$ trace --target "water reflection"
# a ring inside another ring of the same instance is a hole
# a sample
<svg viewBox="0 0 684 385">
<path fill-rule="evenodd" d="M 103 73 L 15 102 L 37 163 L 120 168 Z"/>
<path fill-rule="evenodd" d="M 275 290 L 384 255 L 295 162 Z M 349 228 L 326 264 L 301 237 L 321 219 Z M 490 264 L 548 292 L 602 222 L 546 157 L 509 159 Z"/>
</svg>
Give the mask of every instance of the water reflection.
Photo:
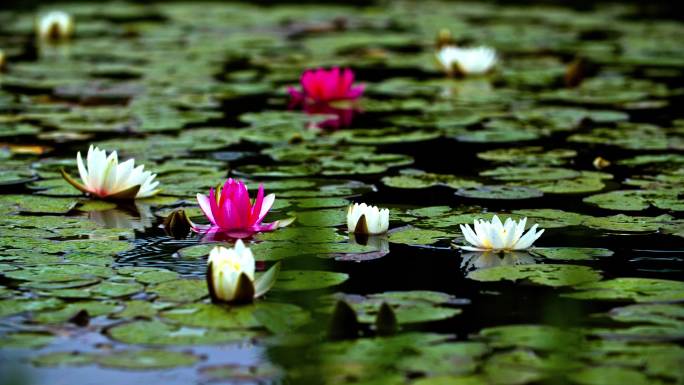
<svg viewBox="0 0 684 385">
<path fill-rule="evenodd" d="M 383 257 L 388 254 L 390 250 L 389 246 L 389 242 L 386 235 L 371 235 L 350 233 L 349 235 L 348 242 L 354 250 L 358 245 L 369 251 L 364 252 L 340 254 L 336 255 L 336 260 L 355 261 L 364 261 L 376 259 Z"/>
<path fill-rule="evenodd" d="M 67 61 L 71 59 L 71 47 L 70 43 L 62 42 L 36 41 L 36 48 L 38 56 L 42 59 L 52 61 Z"/>
<path fill-rule="evenodd" d="M 351 126 L 355 114 L 362 112 L 359 108 L 353 105 L 339 106 L 329 103 L 322 103 L 308 104 L 304 103 L 303 110 L 309 115 L 329 116 L 330 117 L 322 121 L 316 120 L 311 123 L 314 127 L 322 129 L 331 129 L 333 130 Z"/>
<path fill-rule="evenodd" d="M 119 203 L 116 208 L 101 210 L 95 210 L 87 211 L 88 218 L 101 226 L 105 228 L 116 228 L 131 229 L 139 231 L 143 231 L 147 228 L 151 228 L 155 220 L 154 215 L 149 205 L 136 202 L 132 203 Z"/>
<path fill-rule="evenodd" d="M 499 266 L 520 265 L 532 264 L 536 263 L 535 257 L 525 251 L 480 251 L 464 253 L 462 255 L 461 269 L 466 272 Z"/>
</svg>

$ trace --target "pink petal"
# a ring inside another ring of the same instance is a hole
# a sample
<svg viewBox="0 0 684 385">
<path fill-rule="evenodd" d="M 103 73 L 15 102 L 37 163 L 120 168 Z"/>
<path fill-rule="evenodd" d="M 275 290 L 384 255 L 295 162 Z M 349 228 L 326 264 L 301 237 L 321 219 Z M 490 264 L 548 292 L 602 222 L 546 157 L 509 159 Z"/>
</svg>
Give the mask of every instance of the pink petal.
<svg viewBox="0 0 684 385">
<path fill-rule="evenodd" d="M 254 229 L 258 232 L 267 232 L 275 230 L 278 226 L 278 222 L 275 222 L 271 223 L 261 224 L 254 227 Z"/>
<path fill-rule="evenodd" d="M 256 223 L 260 215 L 261 209 L 263 203 L 264 195 L 264 191 L 263 184 L 260 184 L 258 190 L 257 196 L 255 199 L 250 215 L 250 223 Z"/>
<path fill-rule="evenodd" d="M 198 193 L 196 197 L 201 210 L 204 214 L 209 220 L 212 224 L 216 224 L 212 211 L 210 200 L 207 196 Z"/>
<path fill-rule="evenodd" d="M 287 91 L 290 95 L 291 98 L 290 107 L 291 108 L 298 104 L 302 102 L 305 96 L 304 92 L 300 92 L 300 91 L 293 87 L 288 87 Z"/>
<path fill-rule="evenodd" d="M 214 189 L 212 188 L 210 189 L 209 198 L 210 210 L 214 219 L 214 223 L 219 223 L 222 219 L 221 210 L 216 198 Z"/>
<path fill-rule="evenodd" d="M 268 212 L 271 208 L 275 200 L 275 194 L 269 194 L 264 198 L 259 216 L 259 217 L 255 223 L 256 224 L 260 224 L 263 219 L 264 219 Z"/>
<path fill-rule="evenodd" d="M 362 84 L 355 87 L 350 88 L 346 95 L 346 98 L 351 99 L 355 99 L 359 97 L 363 94 L 365 87 L 366 86 Z"/>
</svg>

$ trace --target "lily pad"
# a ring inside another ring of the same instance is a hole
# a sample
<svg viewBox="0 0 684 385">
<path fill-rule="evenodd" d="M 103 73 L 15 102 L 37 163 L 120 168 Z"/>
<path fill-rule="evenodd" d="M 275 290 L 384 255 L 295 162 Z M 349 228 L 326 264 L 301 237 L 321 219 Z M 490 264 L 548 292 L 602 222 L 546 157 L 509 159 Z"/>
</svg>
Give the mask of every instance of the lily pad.
<svg viewBox="0 0 684 385">
<path fill-rule="evenodd" d="M 109 335 L 116 340 L 129 344 L 160 345 L 203 345 L 218 344 L 230 342 L 238 342 L 253 337 L 255 333 L 247 331 L 227 331 L 212 329 L 193 328 L 182 326 L 174 326 L 158 321 L 135 321 L 128 323 L 120 324 L 108 330 Z"/>
<path fill-rule="evenodd" d="M 327 271 L 303 270 L 286 270 L 280 272 L 273 290 L 284 290 L 288 291 L 309 290 L 316 290 L 338 285 L 346 281 L 349 277 L 347 274 Z"/>
<path fill-rule="evenodd" d="M 624 277 L 598 282 L 584 284 L 576 287 L 577 292 L 566 294 L 565 296 L 578 299 L 597 300 L 631 300 L 637 302 L 667 302 L 684 301 L 684 282 L 660 279 L 638 278 L 630 278 Z"/>
<path fill-rule="evenodd" d="M 584 283 L 597 281 L 601 279 L 601 274 L 590 267 L 574 265 L 548 264 L 529 264 L 527 265 L 499 266 L 486 269 L 476 270 L 469 273 L 467 277 L 474 280 L 487 282 L 507 280 L 514 281 L 528 281 L 535 284 L 554 287 L 572 286 Z"/>
</svg>

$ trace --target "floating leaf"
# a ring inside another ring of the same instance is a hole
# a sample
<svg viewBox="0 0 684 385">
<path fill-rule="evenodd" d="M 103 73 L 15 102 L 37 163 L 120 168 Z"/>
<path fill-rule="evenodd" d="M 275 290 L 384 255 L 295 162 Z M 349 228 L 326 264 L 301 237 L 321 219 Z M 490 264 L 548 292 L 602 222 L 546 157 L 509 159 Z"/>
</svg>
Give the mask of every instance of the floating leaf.
<svg viewBox="0 0 684 385">
<path fill-rule="evenodd" d="M 528 281 L 536 284 L 554 287 L 577 285 L 583 283 L 597 281 L 602 277 L 600 273 L 586 266 L 569 265 L 549 264 L 531 264 L 529 265 L 499 266 L 486 269 L 477 270 L 469 273 L 467 277 L 474 280 L 488 282 L 505 280 L 518 281 Z"/>
</svg>

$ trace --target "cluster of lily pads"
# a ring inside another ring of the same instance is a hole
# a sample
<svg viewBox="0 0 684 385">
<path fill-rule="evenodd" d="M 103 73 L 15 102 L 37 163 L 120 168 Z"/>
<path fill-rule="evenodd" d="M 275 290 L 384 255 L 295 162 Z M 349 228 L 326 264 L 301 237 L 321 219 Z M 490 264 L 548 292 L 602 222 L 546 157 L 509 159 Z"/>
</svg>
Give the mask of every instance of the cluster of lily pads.
<svg viewBox="0 0 684 385">
<path fill-rule="evenodd" d="M 0 183 L 8 187 L 0 197 L 0 313 L 10 330 L 0 335 L 3 350 L 21 346 L 37 349 L 85 334 L 107 337 L 107 347 L 74 351 L 48 349 L 29 359 L 35 366 L 94 365 L 110 368 L 156 369 L 196 365 L 202 356 L 168 347 L 258 341 L 275 365 L 209 364 L 199 368 L 204 381 L 245 379 L 266 382 L 285 376 L 297 383 L 323 378 L 342 383 L 481 384 L 564 382 L 579 384 L 681 382 L 681 302 L 684 296 L 675 249 L 684 234 L 681 214 L 683 119 L 669 106 L 682 93 L 675 80 L 682 74 L 681 24 L 650 24 L 629 18 L 629 7 L 616 6 L 589 14 L 552 7 L 533 8 L 480 4 L 457 7 L 435 2 L 435 11 L 399 1 L 379 13 L 374 9 L 234 5 L 81 5 L 37 18 L 2 14 L 0 73 Z M 369 261 L 341 271 L 299 267 L 305 257 L 323 261 Z M 582 301 L 592 301 L 592 318 L 571 322 Z M 544 231 L 543 243 L 568 247 L 531 247 Z M 436 25 L 450 28 L 432 44 Z M 324 324 L 322 336 L 307 328 L 312 324 Z M 88 148 L 73 164 L 72 150 Z M 458 294 L 412 289 L 419 285 Z M 347 294 L 316 291 L 337 286 Z M 360 202 L 393 202 L 382 208 Z M 153 229 L 161 221 L 168 237 Z M 492 326 L 488 317 L 509 325 Z M 484 40 L 493 47 L 471 46 Z M 259 187 L 250 197 L 247 186 Z"/>
</svg>

